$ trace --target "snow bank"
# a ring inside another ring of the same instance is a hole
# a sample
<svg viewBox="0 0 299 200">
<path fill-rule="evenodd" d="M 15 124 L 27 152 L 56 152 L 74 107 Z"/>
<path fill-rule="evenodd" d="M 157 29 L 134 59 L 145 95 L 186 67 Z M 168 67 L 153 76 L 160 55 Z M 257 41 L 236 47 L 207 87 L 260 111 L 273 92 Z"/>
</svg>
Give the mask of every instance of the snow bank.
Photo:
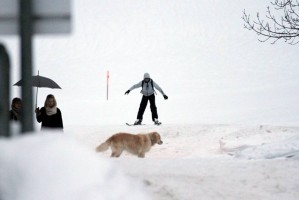
<svg viewBox="0 0 299 200">
<path fill-rule="evenodd" d="M 239 151 L 237 148 L 235 156 L 236 158 L 253 159 L 269 159 L 283 157 L 298 159 L 299 157 L 299 134 L 288 139 L 281 141 L 279 141 L 274 143 L 264 144 L 256 146 L 249 146 L 246 148 Z"/>
<path fill-rule="evenodd" d="M 97 155 L 93 152 L 67 136 L 56 133 L 45 133 L 41 134 L 28 134 L 28 135 L 11 139 L 0 139 L 0 200 L 51 200 L 55 199 L 72 200 L 90 200 L 95 199 L 100 200 L 139 199 L 148 199 L 144 193 L 141 184 L 134 183 L 120 172 L 115 166 Z"/>
<path fill-rule="evenodd" d="M 148 125 L 137 127 L 130 127 L 125 125 L 111 126 L 80 126 L 72 127 L 63 134 L 48 133 L 34 134 L 8 139 L 0 139 L 0 200 L 7 200 L 82 200 L 98 200 L 130 199 L 145 200 L 151 198 L 157 200 L 190 200 L 241 199 L 245 200 L 260 199 L 267 200 L 280 199 L 297 200 L 299 195 L 298 186 L 299 169 L 298 155 L 299 127 L 216 125 L 185 124 L 181 125 L 176 124 L 163 126 Z M 119 159 L 110 159 L 110 151 L 97 153 L 93 150 L 101 142 L 106 140 L 111 134 L 121 131 L 134 133 L 154 131 L 158 131 L 162 135 L 163 145 L 154 146 L 144 159 L 140 159 L 135 156 L 124 152 Z M 219 141 L 223 142 L 222 147 L 223 151 L 219 151 Z"/>
</svg>

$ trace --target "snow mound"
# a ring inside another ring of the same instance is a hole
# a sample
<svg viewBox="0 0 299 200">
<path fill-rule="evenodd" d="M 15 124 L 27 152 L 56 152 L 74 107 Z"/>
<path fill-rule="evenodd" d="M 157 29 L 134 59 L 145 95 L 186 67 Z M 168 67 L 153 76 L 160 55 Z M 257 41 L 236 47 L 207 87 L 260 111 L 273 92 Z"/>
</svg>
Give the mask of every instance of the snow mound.
<svg viewBox="0 0 299 200">
<path fill-rule="evenodd" d="M 55 199 L 72 200 L 105 200 L 148 199 L 144 192 L 142 184 L 133 183 L 129 178 L 124 175 L 110 162 L 100 157 L 94 152 L 64 134 L 50 133 L 44 133 L 40 134 L 29 134 L 25 136 L 9 139 L 0 139 L 0 200 L 51 200 Z"/>
<path fill-rule="evenodd" d="M 245 148 L 240 149 L 236 148 L 235 155 L 236 158 L 249 159 L 268 159 L 279 158 L 283 157 L 297 159 L 299 160 L 299 135 L 296 135 L 288 139 L 272 143 L 253 146 L 248 146 Z"/>
</svg>

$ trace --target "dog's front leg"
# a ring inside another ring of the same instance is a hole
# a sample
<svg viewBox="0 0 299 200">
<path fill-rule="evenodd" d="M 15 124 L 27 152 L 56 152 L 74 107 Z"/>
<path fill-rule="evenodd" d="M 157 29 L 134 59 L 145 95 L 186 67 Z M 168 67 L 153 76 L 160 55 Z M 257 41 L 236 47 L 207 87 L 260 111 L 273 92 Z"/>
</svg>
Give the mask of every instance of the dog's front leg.
<svg viewBox="0 0 299 200">
<path fill-rule="evenodd" d="M 112 152 L 111 155 L 111 157 L 119 157 L 120 156 L 122 152 Z"/>
<path fill-rule="evenodd" d="M 145 153 L 143 152 L 142 152 L 138 154 L 139 159 L 140 158 L 144 158 L 145 157 Z"/>
</svg>

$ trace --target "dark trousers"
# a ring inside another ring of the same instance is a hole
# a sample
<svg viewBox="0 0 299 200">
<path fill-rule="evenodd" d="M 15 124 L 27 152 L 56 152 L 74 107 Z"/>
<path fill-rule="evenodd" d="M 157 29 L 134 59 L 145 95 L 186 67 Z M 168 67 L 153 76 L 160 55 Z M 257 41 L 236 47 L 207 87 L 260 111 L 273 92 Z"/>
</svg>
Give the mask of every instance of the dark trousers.
<svg viewBox="0 0 299 200">
<path fill-rule="evenodd" d="M 141 120 L 143 119 L 143 115 L 147 105 L 148 101 L 150 102 L 150 106 L 152 115 L 152 120 L 154 121 L 155 118 L 158 118 L 157 109 L 155 102 L 155 94 L 153 94 L 149 96 L 145 96 L 143 95 L 140 105 L 139 110 L 137 115 L 137 119 L 141 119 Z"/>
</svg>

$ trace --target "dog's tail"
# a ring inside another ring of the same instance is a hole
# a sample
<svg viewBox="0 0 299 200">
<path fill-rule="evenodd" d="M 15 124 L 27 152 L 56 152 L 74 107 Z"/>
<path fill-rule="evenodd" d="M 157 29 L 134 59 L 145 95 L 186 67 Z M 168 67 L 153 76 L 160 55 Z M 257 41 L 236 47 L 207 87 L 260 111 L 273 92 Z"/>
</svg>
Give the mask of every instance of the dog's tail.
<svg viewBox="0 0 299 200">
<path fill-rule="evenodd" d="M 101 144 L 97 147 L 96 148 L 96 152 L 102 152 L 108 150 L 108 149 L 110 145 L 110 137 L 109 139 L 105 141 L 105 142 Z"/>
</svg>

